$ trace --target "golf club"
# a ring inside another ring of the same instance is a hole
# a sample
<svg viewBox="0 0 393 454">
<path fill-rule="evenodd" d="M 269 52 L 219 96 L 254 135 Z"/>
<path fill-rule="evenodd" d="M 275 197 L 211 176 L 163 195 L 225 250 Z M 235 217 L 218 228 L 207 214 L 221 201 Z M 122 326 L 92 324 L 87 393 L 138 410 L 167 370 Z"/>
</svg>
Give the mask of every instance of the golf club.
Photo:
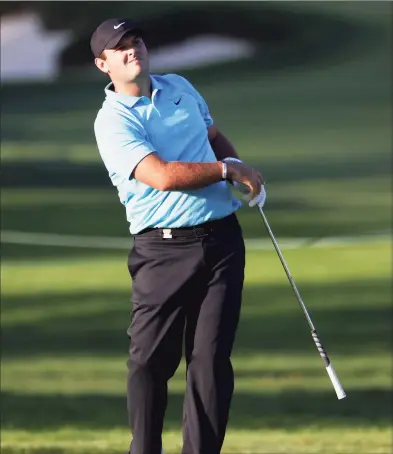
<svg viewBox="0 0 393 454">
<path fill-rule="evenodd" d="M 294 292 L 306 317 L 308 323 L 310 327 L 313 340 L 325 365 L 326 369 L 335 391 L 338 399 L 342 399 L 346 397 L 344 390 L 336 374 L 325 350 L 323 347 L 313 323 L 294 282 L 287 265 L 276 241 L 262 208 L 257 205 L 266 228 L 273 243 L 275 249 L 278 255 Z"/>
</svg>

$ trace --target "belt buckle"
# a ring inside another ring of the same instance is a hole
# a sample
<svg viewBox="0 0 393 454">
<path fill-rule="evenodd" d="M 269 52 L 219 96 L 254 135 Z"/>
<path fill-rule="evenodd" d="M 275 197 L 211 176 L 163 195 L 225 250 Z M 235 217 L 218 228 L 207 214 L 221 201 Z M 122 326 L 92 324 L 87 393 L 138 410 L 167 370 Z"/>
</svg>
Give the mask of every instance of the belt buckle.
<svg viewBox="0 0 393 454">
<path fill-rule="evenodd" d="M 172 233 L 172 229 L 163 229 L 162 232 L 162 238 L 165 239 L 171 239 L 173 238 Z"/>
</svg>

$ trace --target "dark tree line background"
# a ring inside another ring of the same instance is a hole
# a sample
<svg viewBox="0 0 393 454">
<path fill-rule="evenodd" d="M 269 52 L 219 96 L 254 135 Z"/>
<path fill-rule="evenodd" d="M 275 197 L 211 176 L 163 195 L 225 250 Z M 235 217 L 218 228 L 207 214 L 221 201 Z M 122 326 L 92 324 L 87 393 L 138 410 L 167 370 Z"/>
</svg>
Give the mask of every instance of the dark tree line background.
<svg viewBox="0 0 393 454">
<path fill-rule="evenodd" d="M 298 6 L 289 8 L 286 2 L 150 2 L 108 2 L 104 1 L 90 2 L 79 2 L 55 1 L 51 2 L 23 1 L 13 2 L 0 2 L 0 15 L 33 12 L 39 15 L 46 30 L 72 30 L 74 38 L 64 50 L 60 58 L 62 67 L 79 67 L 91 64 L 91 54 L 89 44 L 91 33 L 102 20 L 111 17 L 126 17 L 136 21 L 146 32 L 146 42 L 150 49 L 163 45 L 172 44 L 199 34 L 216 34 L 247 39 L 254 42 L 259 50 L 259 55 L 266 61 L 272 58 L 293 63 L 300 63 L 307 59 L 326 58 L 326 53 L 335 52 L 350 42 L 354 29 L 354 24 L 343 23 L 336 17 L 328 17 L 318 14 L 296 2 Z"/>
</svg>

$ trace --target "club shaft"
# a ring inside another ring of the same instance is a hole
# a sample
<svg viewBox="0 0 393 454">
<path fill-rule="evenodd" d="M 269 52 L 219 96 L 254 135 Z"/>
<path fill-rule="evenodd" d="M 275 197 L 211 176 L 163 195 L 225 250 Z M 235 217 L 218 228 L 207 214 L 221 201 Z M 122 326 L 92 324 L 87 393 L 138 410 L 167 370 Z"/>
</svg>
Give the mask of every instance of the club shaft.
<svg viewBox="0 0 393 454">
<path fill-rule="evenodd" d="M 259 211 L 261 215 L 266 228 L 273 243 L 275 249 L 278 255 L 287 276 L 293 290 L 306 317 L 308 323 L 312 331 L 316 331 L 314 326 L 307 310 L 304 303 L 291 275 L 290 271 L 286 263 L 278 245 L 273 234 L 268 222 L 262 209 L 258 206 Z"/>
<path fill-rule="evenodd" d="M 314 326 L 307 310 L 298 291 L 291 274 L 273 234 L 268 222 L 263 212 L 262 208 L 258 206 L 259 211 L 261 215 L 266 228 L 272 241 L 292 288 L 305 315 L 308 323 L 311 329 L 312 338 L 325 365 L 328 374 L 337 396 L 338 400 L 345 398 L 346 396 L 345 392 L 339 380 L 324 348 L 321 342 Z"/>
</svg>

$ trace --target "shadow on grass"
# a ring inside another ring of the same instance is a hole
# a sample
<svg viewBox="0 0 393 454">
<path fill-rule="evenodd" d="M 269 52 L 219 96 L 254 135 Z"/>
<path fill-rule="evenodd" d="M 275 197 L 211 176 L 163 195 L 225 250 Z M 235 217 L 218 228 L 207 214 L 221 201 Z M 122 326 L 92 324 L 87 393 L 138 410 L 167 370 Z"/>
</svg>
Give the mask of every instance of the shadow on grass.
<svg viewBox="0 0 393 454">
<path fill-rule="evenodd" d="M 276 393 L 253 393 L 235 392 L 231 412 L 229 428 L 254 430 L 259 429 L 298 429 L 310 426 L 325 428 L 329 426 L 338 427 L 361 426 L 366 427 L 390 427 L 392 414 L 389 403 L 392 397 L 391 391 L 369 388 L 352 390 L 344 401 L 338 401 L 333 391 L 317 391 L 289 390 Z M 104 394 L 50 395 L 19 394 L 4 392 L 2 399 L 2 428 L 24 429 L 28 430 L 55 429 L 66 426 L 81 429 L 115 429 L 127 426 L 126 397 Z M 179 430 L 181 421 L 183 400 L 183 394 L 170 392 L 165 424 L 165 430 Z"/>
<path fill-rule="evenodd" d="M 68 247 L 48 246 L 36 246 L 16 244 L 9 244 L 5 243 L 1 245 L 1 251 L 2 259 L 8 262 L 18 262 L 23 266 L 26 261 L 39 263 L 39 261 L 50 260 L 57 260 L 61 261 L 69 259 L 92 259 L 96 258 L 100 261 L 104 261 L 108 257 L 112 259 L 118 257 L 120 261 L 126 265 L 127 259 L 128 249 L 120 250 L 106 249 L 86 247 Z M 130 249 L 132 244 L 130 239 Z M 121 237 L 126 238 L 123 234 Z"/>
<path fill-rule="evenodd" d="M 13 310 L 26 311 L 26 317 L 36 321 L 26 322 L 2 323 L 2 352 L 4 359 L 26 355 L 65 354 L 122 354 L 127 355 L 128 341 L 126 330 L 130 321 L 130 295 L 126 292 L 96 292 L 92 291 L 63 294 L 49 294 L 3 297 L 2 308 L 4 320 L 12 316 Z M 365 281 L 340 283 L 332 285 L 303 284 L 299 288 L 323 343 L 330 355 L 341 354 L 371 354 L 389 352 L 391 348 L 391 288 L 388 280 L 374 281 Z M 244 293 L 243 310 L 234 353 L 241 354 L 282 353 L 288 354 L 313 353 L 317 355 L 305 318 L 289 285 L 246 286 Z M 62 310 L 67 307 L 67 314 Z"/>
</svg>

